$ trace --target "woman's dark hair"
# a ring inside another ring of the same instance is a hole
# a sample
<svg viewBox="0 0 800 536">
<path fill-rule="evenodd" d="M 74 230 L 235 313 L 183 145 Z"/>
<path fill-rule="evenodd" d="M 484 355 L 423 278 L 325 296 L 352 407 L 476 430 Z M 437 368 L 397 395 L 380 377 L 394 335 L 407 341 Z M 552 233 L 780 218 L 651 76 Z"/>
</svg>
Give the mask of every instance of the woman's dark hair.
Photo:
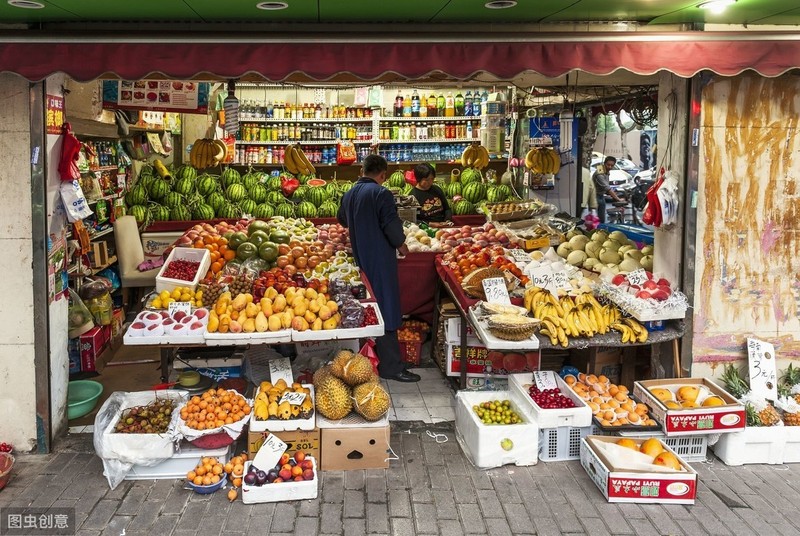
<svg viewBox="0 0 800 536">
<path fill-rule="evenodd" d="M 432 165 L 428 163 L 421 163 L 416 165 L 414 169 L 414 174 L 417 181 L 419 181 L 429 176 L 433 176 L 435 179 L 436 173 Z"/>
<path fill-rule="evenodd" d="M 362 172 L 364 176 L 372 176 L 377 175 L 384 171 L 388 171 L 388 164 L 385 158 L 376 154 L 369 154 L 364 160 L 362 166 Z"/>
</svg>

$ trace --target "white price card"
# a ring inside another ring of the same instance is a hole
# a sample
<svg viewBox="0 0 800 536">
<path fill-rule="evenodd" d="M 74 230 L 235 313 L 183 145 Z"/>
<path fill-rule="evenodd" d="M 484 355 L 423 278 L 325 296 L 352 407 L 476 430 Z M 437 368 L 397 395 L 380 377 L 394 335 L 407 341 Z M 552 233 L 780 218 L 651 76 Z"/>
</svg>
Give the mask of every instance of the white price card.
<svg viewBox="0 0 800 536">
<path fill-rule="evenodd" d="M 532 257 L 531 259 L 530 254 L 521 249 L 512 249 L 508 251 L 510 255 L 514 261 L 526 264 L 532 262 Z"/>
<path fill-rule="evenodd" d="M 648 279 L 646 272 L 644 269 L 641 268 L 628 273 L 627 278 L 629 285 L 635 285 L 641 287 Z"/>
<path fill-rule="evenodd" d="M 777 398 L 777 380 L 776 357 L 774 347 L 772 344 L 752 338 L 747 338 L 747 344 L 751 391 L 769 400 L 775 401 Z"/>
<path fill-rule="evenodd" d="M 294 382 L 290 359 L 288 358 L 277 358 L 269 360 L 270 381 L 274 384 L 280 379 L 284 379 L 287 385 L 290 385 Z"/>
<path fill-rule="evenodd" d="M 535 286 L 546 290 L 552 294 L 555 294 L 557 290 L 555 283 L 554 274 L 550 266 L 543 266 L 533 269 L 530 273 L 533 284 Z"/>
<path fill-rule="evenodd" d="M 506 285 L 505 279 L 501 277 L 491 278 L 483 279 L 482 283 L 487 302 L 492 303 L 506 304 L 509 305 L 511 304 Z"/>
<path fill-rule="evenodd" d="M 533 371 L 533 378 L 535 383 L 540 390 L 552 389 L 559 388 L 555 378 L 555 372 L 551 371 Z"/>
<path fill-rule="evenodd" d="M 275 467 L 279 462 L 281 457 L 287 449 L 287 444 L 273 434 L 269 434 L 257 452 L 253 460 L 253 465 L 259 469 L 267 471 Z"/>
<path fill-rule="evenodd" d="M 305 393 L 293 392 L 286 392 L 281 398 L 277 404 L 281 404 L 284 402 L 288 402 L 292 405 L 301 405 L 305 399 L 307 395 Z"/>
<path fill-rule="evenodd" d="M 174 301 L 169 303 L 168 308 L 168 314 L 172 317 L 179 311 L 180 311 L 186 314 L 191 314 L 191 304 L 188 302 Z"/>
<path fill-rule="evenodd" d="M 564 271 L 558 271 L 553 273 L 553 284 L 556 289 L 571 290 L 572 288 L 568 274 Z"/>
</svg>

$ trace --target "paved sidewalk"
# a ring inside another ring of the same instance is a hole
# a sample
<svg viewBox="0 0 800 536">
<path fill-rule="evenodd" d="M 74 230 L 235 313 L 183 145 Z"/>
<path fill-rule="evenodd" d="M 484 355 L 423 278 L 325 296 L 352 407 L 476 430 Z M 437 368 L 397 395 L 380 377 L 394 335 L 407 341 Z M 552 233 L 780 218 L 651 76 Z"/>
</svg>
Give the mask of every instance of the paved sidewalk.
<svg viewBox="0 0 800 536">
<path fill-rule="evenodd" d="M 153 536 L 294 534 L 298 536 L 385 534 L 408 535 L 512 534 L 663 535 L 795 535 L 800 533 L 800 510 L 796 507 L 800 486 L 800 465 L 727 467 L 713 457 L 711 462 L 692 464 L 701 476 L 696 506 L 608 505 L 577 462 L 542 463 L 531 467 L 508 466 L 486 471 L 472 468 L 455 441 L 452 422 L 436 424 L 393 422 L 391 444 L 400 459 L 391 463 L 390 469 L 323 473 L 319 497 L 315 500 L 276 504 L 245 505 L 239 500 L 231 505 L 223 492 L 204 497 L 183 489 L 181 480 L 125 482 L 110 492 L 99 460 L 92 452 L 90 435 L 69 436 L 57 446 L 58 453 L 46 456 L 20 455 L 11 482 L 0 494 L 0 506 L 76 507 L 79 535 L 148 535 Z M 445 433 L 449 441 L 439 444 L 427 432 Z"/>
</svg>

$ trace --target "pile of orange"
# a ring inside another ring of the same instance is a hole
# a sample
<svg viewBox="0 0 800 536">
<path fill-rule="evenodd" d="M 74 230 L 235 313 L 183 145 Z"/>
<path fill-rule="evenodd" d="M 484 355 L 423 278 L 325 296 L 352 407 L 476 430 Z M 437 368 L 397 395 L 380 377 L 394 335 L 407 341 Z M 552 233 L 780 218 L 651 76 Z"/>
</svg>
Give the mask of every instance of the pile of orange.
<svg viewBox="0 0 800 536">
<path fill-rule="evenodd" d="M 223 470 L 230 476 L 232 484 L 236 489 L 242 486 L 242 479 L 244 472 L 244 464 L 248 459 L 247 454 L 243 452 L 239 455 L 234 457 L 224 465 Z"/>
<path fill-rule="evenodd" d="M 612 384 L 607 377 L 603 375 L 586 374 L 580 373 L 577 378 L 571 375 L 565 376 L 565 382 L 572 388 L 574 392 L 584 400 L 591 409 L 593 414 L 603 427 L 628 425 L 645 426 L 653 426 L 657 424 L 650 416 L 647 406 L 632 399 L 627 386 Z"/>
<path fill-rule="evenodd" d="M 215 234 L 209 234 L 202 237 L 198 237 L 193 244 L 194 248 L 209 250 L 211 262 L 209 275 L 215 275 L 219 273 L 229 261 L 233 260 L 236 256 L 236 251 L 228 247 L 228 241 L 225 237 Z"/>
<path fill-rule="evenodd" d="M 224 467 L 215 457 L 203 457 L 195 469 L 187 473 L 187 480 L 191 483 L 197 486 L 207 486 L 218 483 L 226 475 L 223 475 Z"/>
<path fill-rule="evenodd" d="M 244 397 L 235 391 L 230 390 L 221 389 L 210 389 L 199 396 L 192 397 L 186 405 L 181 408 L 180 415 L 188 427 L 198 430 L 210 430 L 240 421 L 250 414 L 251 408 Z"/>
</svg>

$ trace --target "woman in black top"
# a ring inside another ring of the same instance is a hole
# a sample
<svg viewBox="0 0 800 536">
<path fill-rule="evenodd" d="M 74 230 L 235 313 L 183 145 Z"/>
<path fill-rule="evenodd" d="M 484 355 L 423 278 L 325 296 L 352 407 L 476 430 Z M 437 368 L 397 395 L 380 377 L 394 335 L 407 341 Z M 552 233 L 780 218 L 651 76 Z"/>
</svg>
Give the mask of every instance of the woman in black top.
<svg viewBox="0 0 800 536">
<path fill-rule="evenodd" d="M 414 174 L 417 182 L 415 187 L 412 191 L 412 195 L 416 198 L 420 206 L 418 214 L 418 219 L 429 224 L 436 223 L 441 223 L 450 220 L 452 216 L 452 212 L 450 208 L 446 197 L 443 191 L 437 186 L 433 184 L 435 176 L 435 171 L 431 165 L 427 163 L 420 163 L 414 169 Z"/>
</svg>

